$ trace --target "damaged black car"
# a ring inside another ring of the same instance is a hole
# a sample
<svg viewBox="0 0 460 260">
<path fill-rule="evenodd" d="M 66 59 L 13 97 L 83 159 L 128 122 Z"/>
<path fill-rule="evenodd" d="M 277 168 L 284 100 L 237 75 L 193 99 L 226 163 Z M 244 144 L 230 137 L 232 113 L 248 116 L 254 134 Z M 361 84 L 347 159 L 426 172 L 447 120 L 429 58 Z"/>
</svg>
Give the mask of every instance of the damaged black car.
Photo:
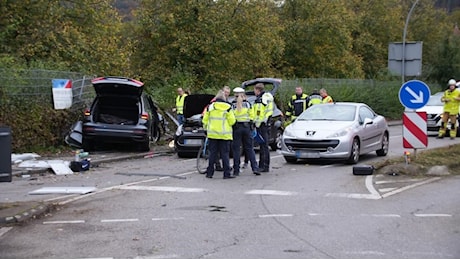
<svg viewBox="0 0 460 260">
<path fill-rule="evenodd" d="M 174 136 L 174 146 L 177 153 L 178 157 L 196 157 L 201 146 L 206 137 L 205 131 L 202 124 L 202 114 L 204 110 L 214 97 L 214 95 L 208 94 L 190 94 L 184 100 L 184 116 L 186 120 L 183 124 L 178 126 L 177 130 Z"/>
<path fill-rule="evenodd" d="M 74 125 L 73 130 L 69 135 L 65 142 L 72 140 L 77 144 L 79 140 L 78 135 L 78 130 L 82 133 L 81 144 L 82 148 L 87 151 L 95 150 L 97 146 L 107 143 L 124 143 L 133 144 L 142 151 L 146 151 L 150 150 L 150 143 L 155 142 L 159 140 L 162 132 L 163 119 L 152 99 L 143 92 L 144 84 L 138 80 L 122 77 L 100 77 L 92 80 L 92 84 L 96 92 L 96 96 L 90 108 L 86 109 L 83 122 L 78 122 Z"/>
</svg>

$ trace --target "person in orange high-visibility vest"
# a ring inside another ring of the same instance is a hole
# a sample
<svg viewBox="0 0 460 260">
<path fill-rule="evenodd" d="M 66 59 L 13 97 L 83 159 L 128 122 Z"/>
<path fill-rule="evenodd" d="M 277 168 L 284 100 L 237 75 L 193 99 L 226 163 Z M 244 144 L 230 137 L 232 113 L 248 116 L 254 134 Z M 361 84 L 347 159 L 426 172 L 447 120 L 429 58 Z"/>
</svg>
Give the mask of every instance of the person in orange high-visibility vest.
<svg viewBox="0 0 460 260">
<path fill-rule="evenodd" d="M 322 98 L 322 102 L 320 103 L 332 103 L 334 102 L 331 96 L 329 96 L 326 90 L 327 89 L 322 88 L 319 92 Z"/>
</svg>

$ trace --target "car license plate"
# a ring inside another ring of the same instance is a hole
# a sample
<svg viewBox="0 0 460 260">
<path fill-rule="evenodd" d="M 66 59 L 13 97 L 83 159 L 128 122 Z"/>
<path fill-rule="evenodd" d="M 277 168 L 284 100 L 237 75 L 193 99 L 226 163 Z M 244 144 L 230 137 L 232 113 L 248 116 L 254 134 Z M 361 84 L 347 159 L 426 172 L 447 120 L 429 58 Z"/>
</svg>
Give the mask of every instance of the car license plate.
<svg viewBox="0 0 460 260">
<path fill-rule="evenodd" d="M 306 159 L 315 158 L 320 158 L 320 156 L 319 152 L 311 151 L 296 151 L 296 158 L 302 158 Z"/>
<path fill-rule="evenodd" d="M 200 139 L 185 139 L 184 142 L 184 144 L 189 145 L 200 145 L 202 144 L 202 140 Z"/>
</svg>

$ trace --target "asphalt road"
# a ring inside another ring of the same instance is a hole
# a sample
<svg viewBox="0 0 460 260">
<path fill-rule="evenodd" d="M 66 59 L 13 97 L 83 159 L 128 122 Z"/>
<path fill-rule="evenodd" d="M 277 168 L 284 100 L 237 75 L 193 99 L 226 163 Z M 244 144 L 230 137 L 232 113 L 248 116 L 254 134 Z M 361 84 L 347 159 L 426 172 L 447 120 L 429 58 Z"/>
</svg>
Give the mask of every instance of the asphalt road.
<svg viewBox="0 0 460 260">
<path fill-rule="evenodd" d="M 94 186 L 98 191 L 85 195 L 41 195 L 42 199 L 59 203 L 59 210 L 26 225 L 14 227 L 0 234 L 0 258 L 460 258 L 460 189 L 460 177 L 426 178 L 412 180 L 386 176 L 352 176 L 352 166 L 339 163 L 287 164 L 279 153 L 272 152 L 271 172 L 260 176 L 245 172 L 238 178 L 226 180 L 219 178 L 220 171 L 210 180 L 195 172 L 195 159 L 180 159 L 173 155 L 103 164 L 87 173 L 46 180 L 41 186 Z M 390 156 L 401 156 L 405 150 L 401 143 L 401 126 L 392 126 L 390 134 Z M 430 136 L 429 147 L 434 148 L 452 143 L 450 139 L 438 140 Z M 373 153 L 363 157 L 360 163 L 369 164 L 382 159 Z"/>
</svg>

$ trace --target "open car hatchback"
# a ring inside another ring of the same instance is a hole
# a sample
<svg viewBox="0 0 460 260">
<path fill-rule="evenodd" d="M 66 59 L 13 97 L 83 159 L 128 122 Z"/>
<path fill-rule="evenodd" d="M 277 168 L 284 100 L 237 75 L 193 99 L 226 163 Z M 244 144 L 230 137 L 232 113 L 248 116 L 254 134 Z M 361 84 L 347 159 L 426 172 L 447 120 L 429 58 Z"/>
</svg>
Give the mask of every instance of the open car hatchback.
<svg viewBox="0 0 460 260">
<path fill-rule="evenodd" d="M 157 108 L 150 97 L 143 93 L 144 83 L 133 79 L 121 77 L 102 77 L 91 80 L 96 92 L 96 96 L 90 108 L 85 111 L 85 117 L 82 130 L 83 136 L 82 145 L 85 150 L 94 150 L 96 144 L 107 143 L 135 143 L 141 150 L 146 151 L 150 149 L 150 142 L 158 140 L 161 132 L 160 125 L 161 117 L 157 112 Z"/>
</svg>

